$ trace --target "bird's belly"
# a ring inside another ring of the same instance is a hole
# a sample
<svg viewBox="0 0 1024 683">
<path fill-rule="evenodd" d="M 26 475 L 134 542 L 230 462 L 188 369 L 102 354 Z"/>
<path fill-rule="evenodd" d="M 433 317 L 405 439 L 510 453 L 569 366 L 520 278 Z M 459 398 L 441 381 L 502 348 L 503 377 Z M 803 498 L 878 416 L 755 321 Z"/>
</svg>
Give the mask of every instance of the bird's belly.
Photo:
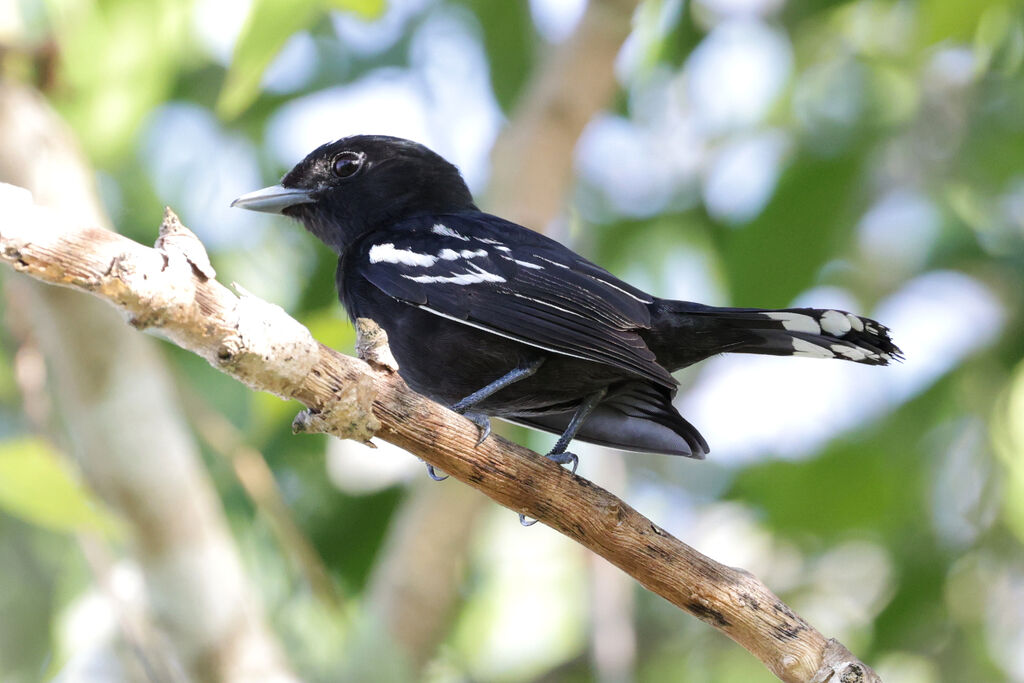
<svg viewBox="0 0 1024 683">
<path fill-rule="evenodd" d="M 477 405 L 478 411 L 497 416 L 527 415 L 570 409 L 586 396 L 629 376 L 617 368 L 544 350 L 459 322 L 445 318 L 397 300 L 387 298 L 374 301 L 371 311 L 360 305 L 354 313 L 358 317 L 370 317 L 386 331 L 391 350 L 399 365 L 399 373 L 412 389 L 445 405 L 452 405 L 515 369 L 545 359 L 535 374 L 500 390 Z"/>
</svg>

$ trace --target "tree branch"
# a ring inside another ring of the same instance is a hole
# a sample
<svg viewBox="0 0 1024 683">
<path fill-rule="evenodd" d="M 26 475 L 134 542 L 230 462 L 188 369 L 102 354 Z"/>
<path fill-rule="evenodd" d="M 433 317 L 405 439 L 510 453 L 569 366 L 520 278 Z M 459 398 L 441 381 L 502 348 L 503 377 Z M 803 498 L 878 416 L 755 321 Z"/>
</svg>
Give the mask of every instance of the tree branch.
<svg viewBox="0 0 1024 683">
<path fill-rule="evenodd" d="M 205 250 L 168 209 L 160 235 L 173 231 L 180 239 L 161 241 L 163 249 L 150 249 L 115 233 L 95 228 L 68 227 L 74 220 L 35 206 L 26 192 L 9 187 L 0 196 L 0 257 L 16 270 L 46 282 L 84 290 L 109 301 L 125 313 L 131 325 L 157 332 L 247 385 L 307 405 L 298 425 L 301 431 L 320 431 L 365 441 L 376 435 L 408 450 L 507 507 L 541 521 L 609 560 L 649 589 L 721 631 L 758 657 L 777 676 L 786 682 L 877 681 L 877 676 L 836 641 L 826 639 L 748 572 L 723 566 L 679 541 L 615 496 L 524 448 L 495 436 L 476 447 L 477 429 L 474 424 L 412 391 L 388 368 L 343 355 L 315 341 L 306 328 L 275 306 L 243 292 L 238 296 L 205 273 Z"/>
</svg>

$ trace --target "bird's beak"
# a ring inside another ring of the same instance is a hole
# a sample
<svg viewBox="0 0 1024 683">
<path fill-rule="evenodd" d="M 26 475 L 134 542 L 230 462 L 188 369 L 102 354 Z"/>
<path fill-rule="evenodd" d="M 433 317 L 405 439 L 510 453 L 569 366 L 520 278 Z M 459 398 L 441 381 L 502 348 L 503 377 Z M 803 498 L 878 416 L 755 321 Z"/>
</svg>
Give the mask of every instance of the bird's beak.
<svg viewBox="0 0 1024 683">
<path fill-rule="evenodd" d="M 234 200 L 230 206 L 243 208 L 249 210 L 271 213 L 281 213 L 284 209 L 298 204 L 311 203 L 315 201 L 308 190 L 297 188 L 287 188 L 281 185 L 275 185 L 242 195 Z"/>
</svg>

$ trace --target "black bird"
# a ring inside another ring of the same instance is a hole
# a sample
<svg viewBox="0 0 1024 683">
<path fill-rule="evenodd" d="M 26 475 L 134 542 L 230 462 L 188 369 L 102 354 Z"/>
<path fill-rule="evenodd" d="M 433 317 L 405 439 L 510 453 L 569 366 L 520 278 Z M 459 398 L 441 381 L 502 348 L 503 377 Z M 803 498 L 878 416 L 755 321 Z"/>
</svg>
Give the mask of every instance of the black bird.
<svg viewBox="0 0 1024 683">
<path fill-rule="evenodd" d="M 842 311 L 805 308 L 770 310 L 716 307 L 658 298 L 631 286 L 544 235 L 479 210 L 457 168 L 421 144 L 389 136 L 353 136 L 320 146 L 299 163 L 277 185 L 239 197 L 231 205 L 294 217 L 338 255 L 336 290 L 350 318 L 370 317 L 385 330 L 402 376 L 411 388 L 469 417 L 480 426 L 482 441 L 489 432 L 489 415 L 561 435 L 548 457 L 559 463 L 578 462 L 566 449 L 572 439 L 630 450 L 703 458 L 710 451 L 705 439 L 671 404 L 678 385 L 670 373 L 723 352 L 842 359 L 875 366 L 902 357 L 883 324 Z"/>
</svg>

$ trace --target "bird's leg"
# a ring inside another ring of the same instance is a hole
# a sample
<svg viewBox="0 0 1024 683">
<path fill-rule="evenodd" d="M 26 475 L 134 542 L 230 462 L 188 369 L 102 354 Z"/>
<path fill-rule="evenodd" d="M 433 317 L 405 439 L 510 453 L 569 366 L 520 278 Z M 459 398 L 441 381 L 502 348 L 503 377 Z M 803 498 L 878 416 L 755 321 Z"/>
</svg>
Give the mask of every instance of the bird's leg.
<svg viewBox="0 0 1024 683">
<path fill-rule="evenodd" d="M 451 410 L 462 415 L 478 426 L 479 436 L 475 445 L 479 446 L 491 433 L 490 419 L 487 415 L 469 410 L 475 405 L 503 388 L 532 375 L 539 369 L 545 358 L 541 358 L 528 364 L 516 368 L 479 390 L 462 399 L 452 406 Z M 427 463 L 428 476 L 435 481 L 442 481 L 448 478 L 448 475 L 441 476 L 437 474 L 433 466 Z"/>
<path fill-rule="evenodd" d="M 491 432 L 489 417 L 481 413 L 472 412 L 471 408 L 500 390 L 512 384 L 535 374 L 544 362 L 543 357 L 527 364 L 517 367 L 501 377 L 457 402 L 450 408 L 455 412 L 463 415 L 475 423 L 481 432 L 476 445 L 479 446 Z"/>
<path fill-rule="evenodd" d="M 578 457 L 574 454 L 566 451 L 569 444 L 590 415 L 607 393 L 607 388 L 603 388 L 585 398 L 576 411 L 564 433 L 559 438 L 552 450 L 545 456 L 559 464 L 573 463 L 572 471 L 574 474 L 578 463 Z"/>
<path fill-rule="evenodd" d="M 545 457 L 560 465 L 572 463 L 571 471 L 574 475 L 578 465 L 578 456 L 566 450 L 569 444 L 576 435 L 583 424 L 607 393 L 607 388 L 604 388 L 586 397 L 576 410 L 569 424 L 552 449 Z M 532 526 L 538 520 L 527 520 L 524 514 L 520 514 L 520 523 L 524 526 Z"/>
</svg>

